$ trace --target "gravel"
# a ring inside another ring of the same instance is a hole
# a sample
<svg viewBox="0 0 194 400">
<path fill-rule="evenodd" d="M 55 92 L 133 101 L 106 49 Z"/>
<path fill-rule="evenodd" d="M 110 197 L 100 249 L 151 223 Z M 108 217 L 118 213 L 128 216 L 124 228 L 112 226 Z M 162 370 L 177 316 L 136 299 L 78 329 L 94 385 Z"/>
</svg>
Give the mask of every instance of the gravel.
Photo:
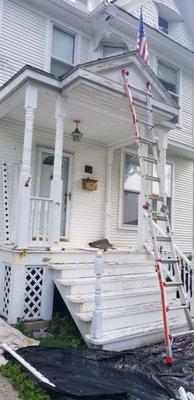
<svg viewBox="0 0 194 400">
<path fill-rule="evenodd" d="M 0 375 L 0 400 L 19 400 L 19 397 L 17 393 L 12 387 L 8 380 Z"/>
</svg>

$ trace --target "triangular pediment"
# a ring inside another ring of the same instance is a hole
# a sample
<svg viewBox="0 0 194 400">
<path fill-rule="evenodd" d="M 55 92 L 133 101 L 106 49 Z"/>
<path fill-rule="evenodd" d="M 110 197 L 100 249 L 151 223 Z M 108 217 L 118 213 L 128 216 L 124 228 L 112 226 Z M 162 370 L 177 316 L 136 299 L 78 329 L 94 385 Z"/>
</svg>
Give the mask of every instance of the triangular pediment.
<svg viewBox="0 0 194 400">
<path fill-rule="evenodd" d="M 172 106 L 177 107 L 175 103 L 169 94 L 160 82 L 157 77 L 154 73 L 141 58 L 136 52 L 130 52 L 125 54 L 114 56 L 104 59 L 98 60 L 94 62 L 88 63 L 84 68 L 90 71 L 98 74 L 111 81 L 121 84 L 123 84 L 121 72 L 123 68 L 129 71 L 129 79 L 131 86 L 141 91 L 146 92 L 146 85 L 149 81 L 152 85 L 152 93 L 154 98 L 158 100 L 166 103 Z"/>
</svg>

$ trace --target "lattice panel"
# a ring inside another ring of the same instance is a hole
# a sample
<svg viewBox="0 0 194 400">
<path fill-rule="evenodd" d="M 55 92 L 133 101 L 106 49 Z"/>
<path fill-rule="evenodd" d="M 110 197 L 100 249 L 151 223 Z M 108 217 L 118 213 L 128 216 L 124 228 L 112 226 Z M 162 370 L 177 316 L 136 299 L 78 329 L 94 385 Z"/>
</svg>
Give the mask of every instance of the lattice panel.
<svg viewBox="0 0 194 400">
<path fill-rule="evenodd" d="M 26 320 L 30 320 L 39 319 L 41 315 L 41 303 L 42 299 L 43 279 L 43 267 L 26 267 L 26 278 L 25 287 L 24 308 L 24 317 Z"/>
<path fill-rule="evenodd" d="M 5 317 L 9 316 L 8 315 L 9 305 L 10 295 L 10 291 L 11 273 L 11 266 L 9 265 L 5 265 L 4 283 L 3 292 L 3 306 L 2 315 Z"/>
</svg>

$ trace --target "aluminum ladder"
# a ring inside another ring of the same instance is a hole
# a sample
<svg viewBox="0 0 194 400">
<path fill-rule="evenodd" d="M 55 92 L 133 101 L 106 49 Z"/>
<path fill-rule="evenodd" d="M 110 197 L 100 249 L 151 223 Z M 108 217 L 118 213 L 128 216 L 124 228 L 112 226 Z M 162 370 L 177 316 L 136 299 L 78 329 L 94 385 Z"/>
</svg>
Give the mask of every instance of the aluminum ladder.
<svg viewBox="0 0 194 400">
<path fill-rule="evenodd" d="M 152 98 L 152 91 L 151 84 L 148 82 L 146 86 L 146 91 L 142 92 L 146 97 L 146 105 L 140 105 L 146 113 L 147 121 L 143 121 L 138 119 L 129 80 L 129 72 L 123 69 L 122 74 L 124 90 L 128 100 L 128 105 L 132 118 L 140 168 L 142 187 L 144 202 L 142 206 L 147 217 L 149 230 L 151 237 L 151 248 L 155 262 L 155 267 L 158 277 L 161 296 L 161 300 L 164 331 L 164 336 L 166 351 L 166 362 L 171 365 L 174 360 L 172 350 L 173 339 L 177 336 L 183 336 L 189 334 L 194 334 L 193 324 L 191 318 L 188 299 L 181 277 L 178 255 L 173 239 L 170 223 L 169 211 L 167 205 L 167 199 L 165 191 L 165 178 L 164 174 L 165 160 L 162 153 L 159 149 L 159 142 L 155 132 L 153 117 Z M 183 309 L 189 329 L 183 332 L 172 334 L 169 325 L 169 312 L 177 309 Z M 180 306 L 169 307 L 167 296 L 168 288 L 173 287 L 177 289 L 177 295 L 180 299 Z M 146 134 L 140 135 L 139 123 L 145 126 L 147 130 Z M 153 185 L 157 186 L 157 190 L 158 194 L 154 194 Z M 162 230 L 157 226 L 162 224 Z M 163 234 L 158 234 L 158 231 Z"/>
</svg>

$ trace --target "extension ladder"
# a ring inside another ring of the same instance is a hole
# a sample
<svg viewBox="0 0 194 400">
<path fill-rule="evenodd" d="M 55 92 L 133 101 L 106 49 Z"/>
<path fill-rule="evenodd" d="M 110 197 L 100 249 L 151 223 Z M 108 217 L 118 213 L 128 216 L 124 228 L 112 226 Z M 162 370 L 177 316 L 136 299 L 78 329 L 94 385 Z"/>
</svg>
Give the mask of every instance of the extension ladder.
<svg viewBox="0 0 194 400">
<path fill-rule="evenodd" d="M 145 202 L 142 206 L 147 217 L 149 230 L 151 236 L 152 250 L 155 262 L 155 269 L 158 275 L 161 297 L 165 344 L 166 350 L 166 360 L 169 365 L 173 363 L 172 347 L 173 339 L 177 336 L 183 336 L 189 334 L 194 334 L 193 324 L 191 318 L 187 296 L 181 277 L 178 255 L 173 239 L 170 223 L 169 211 L 167 205 L 167 199 L 165 191 L 165 178 L 164 174 L 165 162 L 164 154 L 159 147 L 159 142 L 155 132 L 153 117 L 152 98 L 152 90 L 151 85 L 148 81 L 146 92 L 146 105 L 141 105 L 145 110 L 147 117 L 147 121 L 138 120 L 136 110 L 128 77 L 129 72 L 123 69 L 122 73 L 124 88 L 128 101 L 129 110 L 131 112 L 138 155 L 141 177 L 142 187 L 141 189 Z M 184 310 L 185 315 L 188 326 L 188 330 L 184 332 L 172 334 L 170 330 L 168 314 L 169 312 L 179 308 Z M 167 289 L 171 287 L 177 288 L 177 295 L 180 299 L 180 306 L 169 307 L 167 297 Z M 147 130 L 147 134 L 140 135 L 139 123 L 143 124 Z M 157 186 L 157 194 L 155 194 L 154 185 Z M 163 229 L 160 228 L 161 223 Z"/>
</svg>

